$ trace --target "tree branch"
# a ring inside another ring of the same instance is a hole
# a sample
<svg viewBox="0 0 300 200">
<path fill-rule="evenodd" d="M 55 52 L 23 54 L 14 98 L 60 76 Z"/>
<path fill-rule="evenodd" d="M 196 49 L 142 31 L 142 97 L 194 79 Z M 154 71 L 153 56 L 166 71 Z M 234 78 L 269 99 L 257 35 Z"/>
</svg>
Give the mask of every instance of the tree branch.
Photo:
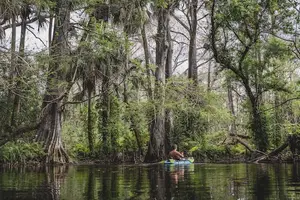
<svg viewBox="0 0 300 200">
<path fill-rule="evenodd" d="M 10 131 L 11 135 L 10 137 L 5 138 L 1 141 L 0 142 L 0 146 L 2 146 L 6 144 L 8 142 L 14 139 L 19 137 L 23 134 L 27 132 L 29 132 L 37 129 L 39 126 L 41 122 L 40 120 L 40 122 L 32 124 L 25 125 L 18 127 L 14 129 L 10 127 L 12 130 Z"/>
<path fill-rule="evenodd" d="M 279 104 L 270 108 L 262 110 L 261 112 L 265 112 L 276 108 L 281 106 L 291 101 L 295 100 L 299 100 L 300 98 L 300 97 L 296 97 L 286 100 Z"/>
<path fill-rule="evenodd" d="M 27 25 L 32 23 L 38 20 L 40 18 L 38 17 L 35 17 L 31 18 L 32 19 L 26 21 L 25 24 Z M 6 25 L 2 27 L 4 31 L 5 30 L 11 28 L 12 28 L 12 24 L 7 24 L 9 25 Z M 20 26 L 23 24 L 20 22 L 15 24 L 17 25 L 15 26 Z M 49 16 L 44 17 L 47 18 L 49 18 Z"/>
<path fill-rule="evenodd" d="M 46 47 L 47 47 L 47 46 L 41 38 L 37 37 L 35 33 L 31 30 L 28 28 L 25 29 L 27 30 L 37 39 Z"/>
<path fill-rule="evenodd" d="M 171 15 L 173 16 L 176 21 L 180 23 L 180 25 L 184 28 L 189 32 L 190 32 L 190 30 L 188 26 L 184 23 L 173 13 Z"/>
</svg>

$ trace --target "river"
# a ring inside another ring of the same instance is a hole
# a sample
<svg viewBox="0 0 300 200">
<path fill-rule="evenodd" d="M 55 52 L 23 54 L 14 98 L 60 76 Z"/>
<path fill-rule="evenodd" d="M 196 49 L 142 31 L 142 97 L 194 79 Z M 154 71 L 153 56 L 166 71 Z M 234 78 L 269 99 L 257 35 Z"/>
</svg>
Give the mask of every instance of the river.
<svg viewBox="0 0 300 200">
<path fill-rule="evenodd" d="M 154 165 L 115 165 L 103 166 L 99 165 L 85 166 L 35 167 L 20 167 L 16 168 L 0 167 L 0 200 L 7 200 L 97 200 L 101 199 L 106 200 L 116 199 L 120 200 L 147 199 L 168 199 L 172 200 L 179 199 L 194 199 L 239 200 L 288 199 L 292 200 L 300 199 L 300 164 L 197 164 L 174 166 L 159 164 Z"/>
</svg>

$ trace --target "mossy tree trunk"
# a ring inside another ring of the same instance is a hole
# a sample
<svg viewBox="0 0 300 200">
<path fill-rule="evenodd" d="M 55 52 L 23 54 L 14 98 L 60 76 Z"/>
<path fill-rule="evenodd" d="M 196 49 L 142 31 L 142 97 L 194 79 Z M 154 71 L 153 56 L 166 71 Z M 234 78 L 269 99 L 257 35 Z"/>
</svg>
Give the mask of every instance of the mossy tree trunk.
<svg viewBox="0 0 300 200">
<path fill-rule="evenodd" d="M 93 126 L 92 107 L 91 99 L 92 97 L 92 92 L 93 88 L 92 86 L 93 84 L 88 81 L 88 105 L 87 122 L 87 126 L 88 142 L 89 148 L 91 155 L 94 155 L 94 141 L 93 130 Z"/>
<path fill-rule="evenodd" d="M 109 131 L 109 127 L 110 107 L 111 101 L 110 94 L 111 96 L 110 76 L 111 72 L 110 65 L 108 64 L 103 64 L 102 66 L 98 66 L 102 68 L 102 74 L 103 74 L 102 78 L 102 82 L 101 89 L 102 99 L 100 103 L 101 107 L 100 111 L 99 116 L 101 116 L 101 121 L 99 129 L 101 133 L 102 147 L 102 152 L 104 155 L 108 155 L 110 153 L 111 149 L 111 136 Z"/>
<path fill-rule="evenodd" d="M 158 8 L 158 23 L 156 41 L 156 61 L 155 80 L 154 103 L 155 101 L 154 110 L 154 114 L 153 119 L 150 126 L 150 139 L 146 156 L 145 157 L 145 162 L 156 162 L 165 158 L 166 156 L 165 141 L 166 143 L 165 124 L 165 110 L 164 106 L 165 98 L 165 70 L 167 53 L 168 49 L 167 36 L 167 32 L 166 28 L 168 27 L 168 22 L 170 15 L 169 10 L 164 8 Z"/>
<path fill-rule="evenodd" d="M 62 114 L 62 105 L 63 99 L 68 92 L 69 87 L 67 87 L 64 83 L 66 79 L 66 69 L 70 64 L 65 57 L 68 55 L 67 43 L 70 14 L 70 2 L 67 0 L 59 0 L 56 5 L 55 14 L 54 32 L 50 50 L 50 57 L 46 89 L 42 106 L 42 120 L 37 132 L 37 141 L 42 143 L 45 150 L 46 156 L 45 163 L 65 163 L 69 162 L 69 158 L 63 146 L 61 136 Z"/>
<path fill-rule="evenodd" d="M 222 12 L 224 8 L 223 2 L 221 2 L 214 0 L 211 6 L 211 48 L 216 62 L 220 64 L 221 69 L 226 69 L 234 73 L 238 81 L 243 87 L 249 101 L 249 111 L 251 128 L 254 138 L 254 142 L 260 151 L 266 151 L 268 147 L 269 142 L 267 130 L 267 123 L 265 115 L 261 110 L 262 104 L 262 94 L 263 90 L 262 85 L 262 80 L 263 66 L 260 60 L 259 49 L 255 48 L 259 44 L 262 30 L 267 27 L 267 24 L 263 24 L 263 18 L 269 13 L 260 13 L 257 18 L 249 18 L 253 27 L 249 36 L 248 32 L 248 28 L 244 28 L 245 20 L 241 22 L 241 27 L 238 31 L 247 35 L 247 39 L 245 43 L 241 40 L 236 40 L 241 44 L 241 49 L 233 53 L 231 49 L 227 45 L 227 41 L 223 41 L 219 40 L 220 36 L 219 33 L 226 30 L 230 33 L 237 31 L 231 27 L 229 22 L 220 23 L 215 16 L 219 14 L 226 18 L 227 16 Z M 248 64 L 248 58 L 254 59 L 257 64 Z M 249 13 L 253 14 L 257 11 L 249 10 Z M 262 6 L 262 10 L 265 10 L 264 5 L 256 4 Z M 238 35 L 236 39 L 240 39 Z M 234 16 L 238 18 L 240 16 Z M 257 52 L 258 54 L 252 53 Z M 241 4 L 243 6 L 247 6 L 242 4 Z M 248 21 L 246 26 L 248 26 Z"/>
</svg>

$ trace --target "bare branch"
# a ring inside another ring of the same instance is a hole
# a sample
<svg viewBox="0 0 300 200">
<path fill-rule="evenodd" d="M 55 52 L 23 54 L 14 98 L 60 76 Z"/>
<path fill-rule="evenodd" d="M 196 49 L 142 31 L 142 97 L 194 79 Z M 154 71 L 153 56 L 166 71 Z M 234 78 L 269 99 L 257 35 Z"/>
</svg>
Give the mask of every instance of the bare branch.
<svg viewBox="0 0 300 200">
<path fill-rule="evenodd" d="M 33 31 L 28 28 L 25 29 L 27 30 L 37 39 L 46 47 L 47 47 L 47 46 L 41 38 L 36 35 Z"/>
<path fill-rule="evenodd" d="M 2 146 L 13 139 L 20 137 L 21 135 L 27 132 L 29 132 L 37 129 L 39 126 L 41 122 L 40 120 L 40 122 L 32 124 L 25 125 L 18 127 L 14 129 L 10 127 L 12 135 L 13 136 L 5 138 L 1 141 L 0 142 L 0 146 Z"/>
<path fill-rule="evenodd" d="M 211 61 L 214 57 L 213 56 L 211 57 L 206 61 L 197 65 L 197 69 L 198 68 L 206 64 Z"/>
<path fill-rule="evenodd" d="M 300 98 L 300 97 L 293 97 L 295 98 L 288 99 L 284 101 L 277 105 L 267 109 L 262 110 L 261 112 L 263 112 L 271 110 L 281 106 L 291 101 L 295 100 L 299 100 Z"/>
<path fill-rule="evenodd" d="M 199 12 L 201 8 L 205 5 L 205 1 L 203 1 L 201 5 L 197 8 L 197 14 Z"/>
<path fill-rule="evenodd" d="M 35 17 L 31 18 L 32 19 L 26 21 L 25 24 L 27 25 L 32 23 L 38 20 L 40 18 L 38 17 Z M 12 28 L 12 24 L 8 24 L 8 25 L 3 26 L 3 30 L 5 30 L 11 28 Z M 15 24 L 17 25 L 15 26 L 20 26 L 23 24 L 20 22 Z M 44 17 L 47 18 L 49 18 L 49 16 Z"/>
<path fill-rule="evenodd" d="M 178 34 L 184 37 L 188 40 L 189 40 L 189 37 L 184 34 L 184 33 L 171 30 L 172 33 Z"/>
<path fill-rule="evenodd" d="M 173 13 L 171 14 L 175 19 L 176 21 L 180 23 L 180 25 L 184 28 L 189 32 L 190 30 L 190 28 L 184 23 L 174 14 Z"/>
<path fill-rule="evenodd" d="M 205 15 L 197 19 L 197 21 L 200 21 L 208 16 L 208 14 L 205 14 Z"/>
</svg>

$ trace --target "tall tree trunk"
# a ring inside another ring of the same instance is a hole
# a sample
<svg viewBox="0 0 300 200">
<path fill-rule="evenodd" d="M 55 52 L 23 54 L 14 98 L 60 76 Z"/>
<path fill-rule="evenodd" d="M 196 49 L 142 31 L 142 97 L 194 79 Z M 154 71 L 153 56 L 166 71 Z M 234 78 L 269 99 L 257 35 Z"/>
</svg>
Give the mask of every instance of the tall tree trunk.
<svg viewBox="0 0 300 200">
<path fill-rule="evenodd" d="M 49 64 L 48 73 L 47 84 L 42 106 L 42 120 L 37 132 L 37 141 L 42 142 L 45 150 L 47 154 L 45 162 L 48 163 L 64 163 L 69 162 L 69 158 L 63 147 L 61 137 L 62 112 L 61 108 L 63 99 L 68 91 L 65 90 L 70 88 L 64 87 L 61 83 L 65 81 L 66 77 L 66 73 L 64 69 L 63 70 L 63 65 L 69 65 L 70 63 L 65 63 L 65 58 L 68 54 L 67 43 L 67 38 L 69 25 L 70 9 L 70 2 L 67 0 L 59 0 L 56 5 L 55 13 L 55 17 L 54 32 L 52 41 L 51 45 L 50 54 L 51 59 Z"/>
<path fill-rule="evenodd" d="M 191 19 L 190 36 L 189 50 L 188 57 L 188 78 L 192 80 L 196 85 L 198 82 L 198 78 L 197 59 L 197 45 L 196 41 L 197 37 L 197 14 L 198 0 L 193 0 L 191 1 L 190 10 Z"/>
<path fill-rule="evenodd" d="M 173 73 L 172 56 L 173 58 L 173 46 L 171 34 L 170 25 L 170 18 L 167 18 L 167 25 L 166 29 L 167 35 L 167 41 L 168 47 L 167 54 L 165 71 L 166 77 L 166 82 L 172 77 Z M 168 108 L 167 107 L 165 114 L 165 132 L 166 136 L 165 145 L 166 152 L 172 151 L 171 150 L 171 143 L 170 139 L 174 128 L 173 119 L 173 114 L 172 109 Z"/>
<path fill-rule="evenodd" d="M 133 132 L 135 136 L 136 141 L 138 149 L 138 153 L 137 157 L 139 158 L 140 161 L 141 156 L 144 155 L 143 148 L 142 150 L 142 145 L 141 140 L 142 142 L 141 135 L 141 131 L 139 127 L 138 121 L 134 113 L 131 113 L 130 116 L 130 122 L 131 126 L 130 127 Z M 127 84 L 126 78 L 124 78 L 124 102 L 129 106 L 128 96 L 127 87 L 128 87 Z"/>
<path fill-rule="evenodd" d="M 130 115 L 130 122 L 131 126 L 130 127 L 131 129 L 134 133 L 138 149 L 138 156 L 137 154 L 138 161 L 141 161 L 141 156 L 145 155 L 144 154 L 142 146 L 141 131 L 137 118 L 137 115 L 136 117 L 133 111 Z M 124 93 L 124 101 L 128 107 L 129 105 L 128 91 L 127 76 L 129 74 L 126 74 L 124 78 L 124 90 L 123 95 Z M 128 55 L 127 53 L 126 58 L 125 71 L 128 71 L 129 65 L 128 67 L 129 61 Z M 136 92 L 139 93 L 139 90 Z M 138 99 L 135 100 L 139 101 Z"/>
<path fill-rule="evenodd" d="M 17 80 L 15 89 L 15 93 L 14 97 L 13 104 L 11 119 L 11 125 L 14 126 L 16 125 L 16 121 L 18 117 L 20 110 L 20 105 L 21 85 L 21 81 L 20 79 L 22 71 L 22 66 L 24 61 L 25 53 L 25 45 L 26 27 L 26 16 L 21 15 L 21 31 L 19 49 L 19 56 L 17 59 L 16 72 Z"/>
<path fill-rule="evenodd" d="M 43 146 L 47 154 L 45 162 L 48 163 L 65 163 L 69 161 L 68 156 L 63 147 L 61 139 L 61 127 L 62 119 L 61 102 L 55 102 L 55 99 L 59 97 L 56 95 L 46 95 L 43 102 L 54 102 L 52 103 L 44 103 L 42 111 L 46 114 L 45 115 L 39 128 L 38 129 L 38 133 L 37 142 L 43 142 Z M 57 92 L 56 90 L 51 92 Z"/>
<path fill-rule="evenodd" d="M 102 109 L 100 117 L 101 115 L 102 119 L 102 125 L 100 129 L 102 134 L 102 152 L 107 156 L 110 151 L 111 143 L 110 138 L 110 134 L 108 129 L 109 123 L 110 103 L 110 80 L 109 82 L 110 74 L 110 67 L 107 63 L 106 65 L 101 67 L 103 67 L 102 88 L 102 98 L 101 109 Z"/>
<path fill-rule="evenodd" d="M 142 26 L 141 33 L 142 37 L 143 45 L 145 60 L 146 69 L 147 79 L 147 91 L 148 97 L 150 100 L 151 101 L 154 99 L 152 85 L 151 78 L 151 74 L 152 72 L 150 68 L 150 55 L 149 48 L 146 31 L 146 27 L 145 22 Z M 148 129 L 151 135 L 151 124 L 149 124 Z M 151 117 L 155 118 L 154 117 L 154 115 L 155 107 L 153 110 L 153 113 L 151 113 Z M 142 151 L 140 151 L 141 153 L 142 155 Z"/>
<path fill-rule="evenodd" d="M 11 61 L 9 75 L 9 85 L 10 89 L 8 90 L 7 107 L 7 114 L 8 118 L 7 123 L 11 125 L 12 126 L 14 125 L 14 121 L 12 121 L 14 108 L 11 107 L 13 105 L 11 104 L 13 97 L 13 90 L 15 85 L 14 81 L 16 72 L 16 32 L 16 15 L 15 11 L 12 11 L 12 26 L 11 49 Z M 13 0 L 12 3 L 12 8 L 15 8 L 15 1 Z M 10 109 L 12 108 L 12 113 Z"/>
<path fill-rule="evenodd" d="M 232 90 L 232 84 L 230 79 L 228 77 L 227 79 L 227 87 L 228 99 L 228 103 L 229 109 L 233 118 L 231 125 L 230 123 L 229 131 L 229 135 L 235 135 L 233 136 L 237 135 L 236 124 L 235 115 L 234 102 Z"/>
<path fill-rule="evenodd" d="M 253 94 L 249 85 L 247 81 L 244 81 L 244 85 L 246 90 L 247 95 L 250 101 L 251 107 L 251 119 L 250 117 L 251 123 L 251 128 L 254 138 L 254 144 L 255 142 L 257 148 L 261 151 L 266 151 L 269 143 L 269 138 L 268 138 L 266 122 L 266 118 L 263 112 L 261 112 L 260 107 L 259 98 Z"/>
<path fill-rule="evenodd" d="M 208 66 L 207 81 L 207 91 L 210 92 L 211 90 L 212 85 L 211 80 L 211 63 L 213 62 L 209 61 Z"/>
<path fill-rule="evenodd" d="M 148 43 L 147 39 L 146 28 L 144 23 L 141 30 L 141 33 L 143 42 L 143 46 L 145 58 L 146 69 L 147 77 L 147 90 L 148 96 L 152 101 L 153 97 L 152 86 L 151 77 L 150 60 L 150 55 Z"/>
<path fill-rule="evenodd" d="M 269 143 L 269 141 L 266 128 L 266 119 L 264 113 L 261 113 L 257 106 L 258 105 L 252 105 L 252 116 L 251 127 L 254 134 L 254 141 L 256 145 L 259 150 L 264 152 L 267 150 Z"/>
<path fill-rule="evenodd" d="M 168 21 L 169 15 L 170 15 L 168 10 L 163 8 L 158 8 L 158 21 L 156 41 L 156 60 L 155 83 L 155 94 L 154 92 L 155 107 L 154 118 L 151 123 L 150 130 L 150 139 L 147 153 L 145 157 L 145 162 L 155 162 L 163 159 L 166 157 L 165 146 L 166 139 L 165 130 L 165 110 L 164 106 L 165 96 L 165 87 L 164 89 L 165 81 L 165 70 L 167 53 L 168 49 L 167 39 L 167 33 L 166 29 Z"/>
<path fill-rule="evenodd" d="M 283 113 L 281 113 L 281 109 L 279 105 L 280 101 L 279 102 L 279 97 L 277 92 L 275 92 L 274 101 L 274 109 L 275 107 L 274 113 L 275 123 L 274 121 L 275 126 L 273 130 L 273 142 L 276 147 L 278 147 L 280 145 L 282 137 L 281 134 L 281 125 L 283 121 L 281 115 L 282 117 Z"/>
<path fill-rule="evenodd" d="M 48 37 L 49 51 L 51 50 L 52 36 L 53 38 L 52 34 L 53 28 L 53 22 L 54 20 L 53 15 L 51 9 L 50 11 L 50 15 L 49 24 Z"/>
<path fill-rule="evenodd" d="M 92 88 L 90 84 L 88 87 L 88 108 L 87 125 L 87 129 L 88 139 L 89 149 L 91 154 L 94 155 L 94 149 L 93 132 L 93 127 L 92 122 L 93 124 L 92 113 L 92 109 L 91 100 Z"/>
</svg>

